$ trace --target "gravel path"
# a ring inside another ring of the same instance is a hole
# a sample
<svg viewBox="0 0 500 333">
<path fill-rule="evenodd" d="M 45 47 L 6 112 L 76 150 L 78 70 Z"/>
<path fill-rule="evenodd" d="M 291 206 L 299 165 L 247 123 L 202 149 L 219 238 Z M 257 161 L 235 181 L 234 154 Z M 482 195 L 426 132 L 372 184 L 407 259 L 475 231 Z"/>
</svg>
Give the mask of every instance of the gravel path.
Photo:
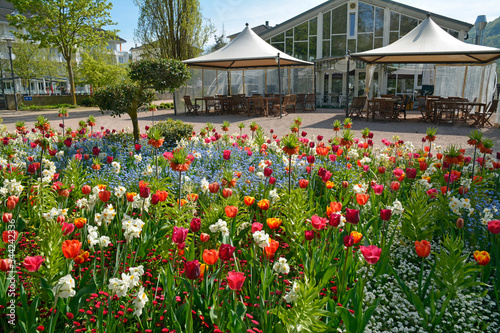
<svg viewBox="0 0 500 333">
<path fill-rule="evenodd" d="M 344 118 L 344 110 L 336 109 L 319 109 L 313 113 L 305 112 L 291 113 L 281 119 L 277 117 L 249 117 L 245 115 L 224 115 L 220 116 L 212 115 L 187 116 L 183 112 L 176 116 L 173 110 L 162 110 L 154 112 L 154 121 L 160 121 L 169 117 L 193 124 L 196 133 L 208 122 L 213 123 L 220 133 L 220 126 L 225 119 L 231 123 L 229 133 L 239 133 L 238 124 L 243 122 L 246 126 L 243 132 L 249 134 L 249 124 L 253 121 L 262 126 L 267 135 L 272 128 L 279 137 L 290 132 L 290 126 L 296 117 L 302 117 L 301 131 L 305 131 L 310 135 L 322 135 L 326 138 L 333 137 L 332 122 L 338 119 L 342 122 Z M 394 135 L 398 135 L 402 139 L 412 141 L 416 146 L 420 144 L 427 127 L 438 127 L 436 144 L 444 147 L 450 144 L 456 144 L 467 149 L 467 136 L 472 129 L 468 124 L 459 123 L 454 126 L 431 124 L 417 121 L 421 118 L 419 111 L 410 111 L 406 120 L 398 122 L 368 122 L 364 119 L 354 119 L 352 128 L 356 133 L 356 138 L 360 138 L 360 130 L 367 127 L 374 133 L 374 144 L 380 144 L 380 140 L 384 138 L 391 140 Z M 123 114 L 121 118 L 104 115 L 96 108 L 88 107 L 80 107 L 75 109 L 69 109 L 69 117 L 64 119 L 66 126 L 74 129 L 78 128 L 78 121 L 87 119 L 90 114 L 96 118 L 96 129 L 100 131 L 101 127 L 119 130 L 132 126 L 129 116 Z M 49 110 L 45 111 L 0 111 L 0 116 L 9 130 L 14 130 L 16 121 L 22 120 L 26 122 L 28 128 L 31 128 L 39 113 L 48 118 L 52 126 L 58 128 L 61 121 L 57 116 L 57 110 Z M 500 150 L 500 127 L 486 127 L 481 130 L 486 138 L 491 138 L 495 143 L 495 151 Z M 151 126 L 153 115 L 149 112 L 139 113 L 139 125 L 142 133 L 146 126 Z M 156 105 L 164 101 L 155 101 Z M 496 119 L 494 114 L 491 119 Z"/>
</svg>

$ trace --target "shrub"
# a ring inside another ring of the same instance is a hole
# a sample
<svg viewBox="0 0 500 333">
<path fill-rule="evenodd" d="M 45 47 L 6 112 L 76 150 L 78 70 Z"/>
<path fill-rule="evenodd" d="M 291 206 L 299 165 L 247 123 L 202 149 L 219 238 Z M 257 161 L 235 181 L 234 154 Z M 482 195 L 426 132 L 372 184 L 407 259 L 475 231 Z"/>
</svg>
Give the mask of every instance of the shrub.
<svg viewBox="0 0 500 333">
<path fill-rule="evenodd" d="M 90 107 L 95 105 L 94 101 L 93 101 L 92 97 L 86 97 L 88 98 L 84 98 L 80 103 L 81 106 Z"/>
<path fill-rule="evenodd" d="M 185 123 L 179 120 L 175 120 L 168 118 L 167 120 L 159 122 L 152 127 L 160 129 L 161 135 L 165 138 L 164 145 L 167 147 L 173 147 L 177 141 L 181 140 L 181 139 L 190 137 L 192 133 L 193 129 L 193 125 Z"/>
<path fill-rule="evenodd" d="M 78 107 L 72 104 L 65 103 L 53 105 L 26 105 L 22 103 L 18 105 L 20 110 L 31 111 L 35 111 L 51 109 L 68 108 L 74 108 Z"/>
</svg>

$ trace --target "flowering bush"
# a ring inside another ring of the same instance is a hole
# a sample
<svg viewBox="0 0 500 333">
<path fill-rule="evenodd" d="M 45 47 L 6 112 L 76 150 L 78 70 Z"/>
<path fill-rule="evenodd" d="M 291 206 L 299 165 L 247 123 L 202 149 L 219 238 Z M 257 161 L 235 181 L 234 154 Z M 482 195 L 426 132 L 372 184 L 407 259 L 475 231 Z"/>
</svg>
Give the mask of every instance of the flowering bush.
<svg viewBox="0 0 500 333">
<path fill-rule="evenodd" d="M 482 156 L 471 157 L 457 147 L 441 149 L 436 131 L 431 129 L 420 148 L 399 139 L 381 139 L 381 148 L 374 147 L 373 134 L 363 129 L 362 140 L 355 139 L 350 120 L 334 124 L 335 134 L 330 140 L 322 136 L 310 137 L 299 129 L 300 121 L 294 122 L 294 131 L 283 138 L 265 135 L 258 127 L 250 126 L 251 134 L 220 134 L 209 123 L 202 133 L 179 139 L 173 149 L 164 144 L 157 126 L 136 144 L 121 132 L 104 131 L 88 133 L 82 129 L 58 134 L 42 116 L 35 130 L 4 134 L 0 157 L 2 211 L 0 261 L 0 301 L 2 330 L 65 332 L 101 331 L 118 332 L 293 332 L 301 330 L 313 332 L 375 332 L 390 331 L 479 332 L 499 330 L 500 282 L 499 161 L 493 155 L 491 142 L 474 141 Z"/>
</svg>

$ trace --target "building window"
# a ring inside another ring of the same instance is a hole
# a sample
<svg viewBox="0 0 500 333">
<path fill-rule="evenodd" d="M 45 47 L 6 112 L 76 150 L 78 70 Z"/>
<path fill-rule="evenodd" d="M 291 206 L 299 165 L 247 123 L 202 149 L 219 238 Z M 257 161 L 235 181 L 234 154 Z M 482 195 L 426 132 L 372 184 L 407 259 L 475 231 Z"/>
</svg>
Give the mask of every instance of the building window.
<svg viewBox="0 0 500 333">
<path fill-rule="evenodd" d="M 349 36 L 351 37 L 355 36 L 355 26 L 356 14 L 354 13 L 350 13 L 350 15 Z"/>
<path fill-rule="evenodd" d="M 359 7 L 358 12 L 359 16 L 358 23 L 358 33 L 373 32 L 374 26 L 374 20 L 375 10 L 374 6 L 369 5 L 361 2 L 359 2 Z M 353 24 L 352 19 L 354 14 L 351 12 L 351 29 L 353 30 Z M 350 31 L 350 34 L 354 32 L 354 31 Z"/>
</svg>

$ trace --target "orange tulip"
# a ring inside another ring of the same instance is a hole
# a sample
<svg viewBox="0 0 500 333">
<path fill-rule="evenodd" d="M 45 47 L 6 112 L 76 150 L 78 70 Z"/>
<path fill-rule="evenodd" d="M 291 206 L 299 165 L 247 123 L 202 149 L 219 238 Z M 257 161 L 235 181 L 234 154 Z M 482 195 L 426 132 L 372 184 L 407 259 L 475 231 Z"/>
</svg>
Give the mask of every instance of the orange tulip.
<svg viewBox="0 0 500 333">
<path fill-rule="evenodd" d="M 274 230 L 275 229 L 279 228 L 282 223 L 282 220 L 278 218 L 268 218 L 266 222 L 270 229 Z"/>
<path fill-rule="evenodd" d="M 126 198 L 128 202 L 132 202 L 134 201 L 134 197 L 138 194 L 134 192 L 129 192 L 131 193 L 126 193 Z"/>
<path fill-rule="evenodd" d="M 269 246 L 265 247 L 264 248 L 264 252 L 267 258 L 270 259 L 274 257 L 274 255 L 278 249 L 279 247 L 279 242 L 272 239 L 269 239 Z"/>
<path fill-rule="evenodd" d="M 258 206 L 261 210 L 268 210 L 270 205 L 269 202 L 269 200 L 265 199 L 260 200 L 257 204 Z"/>
<path fill-rule="evenodd" d="M 200 274 L 199 279 L 202 279 L 204 277 L 204 273 L 206 269 L 206 264 L 201 264 L 200 267 Z"/>
<path fill-rule="evenodd" d="M 488 252 L 486 251 L 475 251 L 473 255 L 475 260 L 479 263 L 477 264 L 484 266 L 488 264 L 490 260 L 490 256 Z"/>
<path fill-rule="evenodd" d="M 79 255 L 80 250 L 82 245 L 80 241 L 76 240 L 65 240 L 62 245 L 62 249 L 64 256 L 68 259 L 72 259 Z"/>
<path fill-rule="evenodd" d="M 74 258 L 73 259 L 75 263 L 80 265 L 80 264 L 84 263 L 89 256 L 89 252 L 84 250 L 80 249 L 79 254 Z"/>
<path fill-rule="evenodd" d="M 357 193 L 356 196 L 357 203 L 362 206 L 364 206 L 367 202 L 369 198 L 369 195 L 365 194 Z"/>
<path fill-rule="evenodd" d="M 160 202 L 164 202 L 167 198 L 168 196 L 168 192 L 163 190 L 161 191 L 162 190 L 157 190 L 156 193 L 159 197 Z"/>
<path fill-rule="evenodd" d="M 103 202 L 105 203 L 109 201 L 111 196 L 111 192 L 107 190 L 104 190 L 99 192 L 99 199 Z"/>
<path fill-rule="evenodd" d="M 82 229 L 86 223 L 87 222 L 86 218 L 82 217 L 78 217 L 80 218 L 76 218 L 74 222 L 75 227 L 79 229 Z"/>
<path fill-rule="evenodd" d="M 430 253 L 431 247 L 430 243 L 426 240 L 421 240 L 423 241 L 415 241 L 415 248 L 418 256 L 421 257 L 428 257 Z"/>
<path fill-rule="evenodd" d="M 187 197 L 188 200 L 193 202 L 197 200 L 198 198 L 198 194 L 190 193 L 192 194 L 188 194 Z"/>
<path fill-rule="evenodd" d="M 354 238 L 354 244 L 358 244 L 360 242 L 363 237 L 364 236 L 360 233 L 355 231 L 352 231 L 350 235 L 351 236 Z"/>
<path fill-rule="evenodd" d="M 185 199 L 181 199 L 180 203 L 181 207 L 185 205 L 187 202 L 187 200 Z M 179 204 L 179 200 L 178 199 L 176 200 L 177 204 Z"/>
<path fill-rule="evenodd" d="M 255 198 L 250 196 L 246 196 L 245 195 L 244 200 L 245 205 L 250 206 L 254 204 L 255 202 Z"/>
<path fill-rule="evenodd" d="M 238 207 L 234 206 L 226 206 L 225 208 L 225 212 L 228 217 L 231 218 L 235 218 L 238 212 Z"/>
<path fill-rule="evenodd" d="M 335 185 L 333 182 L 329 181 L 326 182 L 326 186 L 328 189 L 332 189 Z"/>
<path fill-rule="evenodd" d="M 329 207 L 327 207 L 327 216 L 328 216 L 332 213 L 336 213 L 341 211 L 342 209 L 342 203 L 340 202 L 331 202 Z"/>
<path fill-rule="evenodd" d="M 205 249 L 203 253 L 203 261 L 208 265 L 212 265 L 216 263 L 219 257 L 219 252 L 216 250 L 211 250 Z"/>
</svg>

